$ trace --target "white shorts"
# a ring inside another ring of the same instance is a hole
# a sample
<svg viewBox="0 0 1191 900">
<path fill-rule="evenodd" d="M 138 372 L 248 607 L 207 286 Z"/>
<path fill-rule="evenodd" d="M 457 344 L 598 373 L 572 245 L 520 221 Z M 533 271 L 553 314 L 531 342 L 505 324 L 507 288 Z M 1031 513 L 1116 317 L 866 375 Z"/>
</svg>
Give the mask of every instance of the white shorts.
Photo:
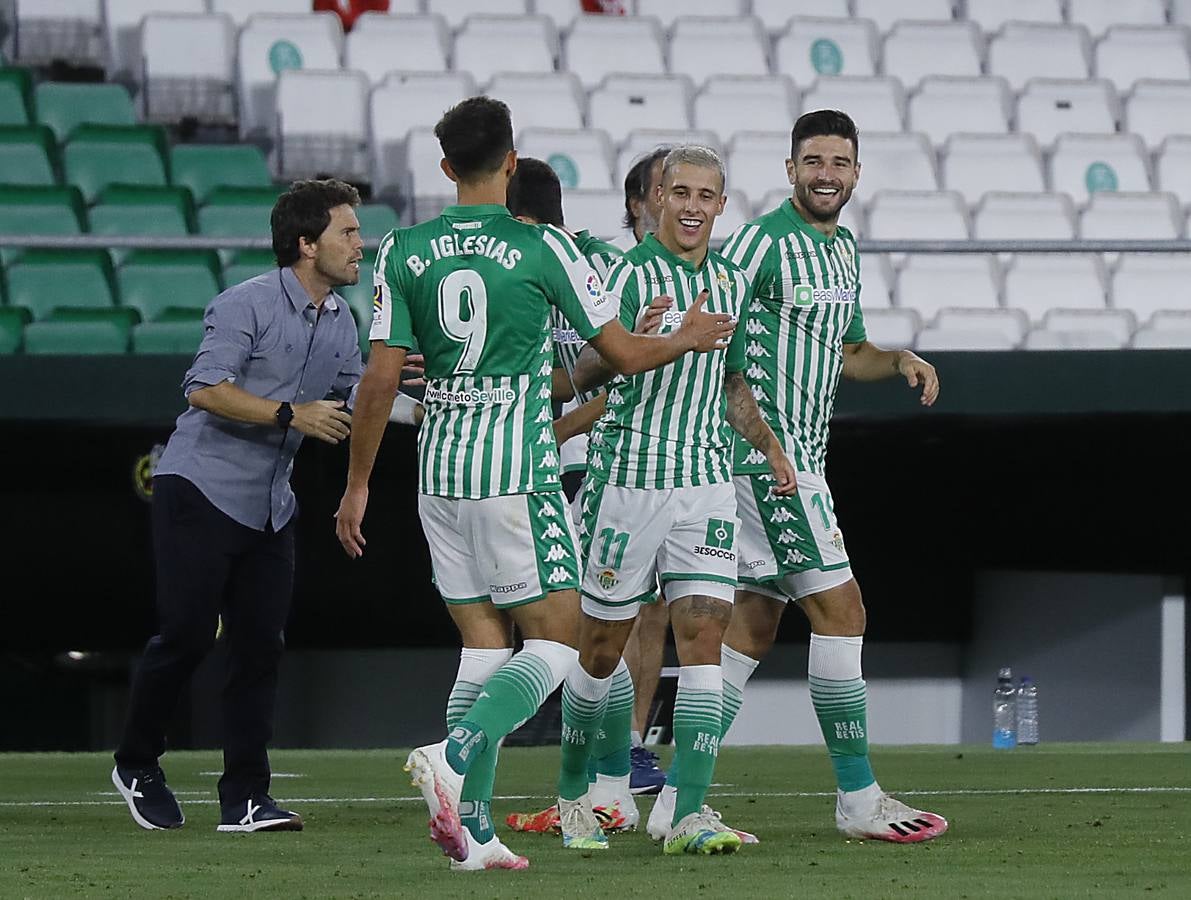
<svg viewBox="0 0 1191 900">
<path fill-rule="evenodd" d="M 584 557 L 584 572 L 581 587 L 583 610 L 597 619 L 619 621 L 634 618 L 642 602 L 648 602 L 655 591 L 655 578 L 662 583 L 667 602 L 695 594 L 733 601 L 737 580 L 737 520 L 735 491 L 731 483 L 657 490 L 620 487 L 589 479 L 583 494 L 584 514 L 581 538 Z M 670 588 L 682 584 L 681 593 Z"/>
<path fill-rule="evenodd" d="M 755 592 L 783 600 L 798 599 L 844 584 L 853 577 L 842 534 L 837 521 L 829 488 L 823 476 L 808 472 L 797 472 L 798 491 L 796 496 L 780 497 L 771 494 L 772 476 L 767 474 L 739 475 L 734 477 L 741 526 L 739 538 L 740 545 L 739 578 L 742 585 Z"/>
<path fill-rule="evenodd" d="M 578 588 L 578 543 L 568 512 L 565 496 L 560 492 L 508 495 L 476 500 L 448 498 L 419 494 L 419 513 L 430 552 L 435 583 L 444 601 L 452 605 L 490 601 L 498 607 L 509 607 L 537 601 L 553 591 Z"/>
</svg>

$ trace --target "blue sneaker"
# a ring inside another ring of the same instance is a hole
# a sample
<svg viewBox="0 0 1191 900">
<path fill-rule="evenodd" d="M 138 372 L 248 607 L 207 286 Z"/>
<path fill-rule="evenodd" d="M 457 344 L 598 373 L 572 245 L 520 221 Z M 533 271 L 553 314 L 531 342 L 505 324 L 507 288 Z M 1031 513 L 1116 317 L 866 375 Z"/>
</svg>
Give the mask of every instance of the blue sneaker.
<svg viewBox="0 0 1191 900">
<path fill-rule="evenodd" d="M 631 751 L 630 792 L 634 795 L 658 794 L 666 782 L 666 773 L 659 768 L 658 763 L 659 757 L 644 746 L 633 746 Z"/>
</svg>

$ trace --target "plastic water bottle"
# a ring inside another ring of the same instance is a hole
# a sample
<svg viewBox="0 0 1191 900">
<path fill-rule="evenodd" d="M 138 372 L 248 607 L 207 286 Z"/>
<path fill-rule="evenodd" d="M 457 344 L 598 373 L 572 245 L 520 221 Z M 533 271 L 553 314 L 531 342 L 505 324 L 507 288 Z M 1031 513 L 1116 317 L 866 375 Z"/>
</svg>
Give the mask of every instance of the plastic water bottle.
<svg viewBox="0 0 1191 900">
<path fill-rule="evenodd" d="M 1017 725 L 1017 739 L 1019 744 L 1026 745 L 1038 745 L 1039 738 L 1038 687 L 1029 676 L 1023 676 L 1017 692 L 1016 703 Z"/>
<path fill-rule="evenodd" d="M 993 745 L 994 749 L 1013 749 L 1017 742 L 1017 727 L 1016 696 L 1011 669 L 1005 667 L 999 670 L 997 685 L 994 694 L 993 710 L 994 714 Z"/>
</svg>

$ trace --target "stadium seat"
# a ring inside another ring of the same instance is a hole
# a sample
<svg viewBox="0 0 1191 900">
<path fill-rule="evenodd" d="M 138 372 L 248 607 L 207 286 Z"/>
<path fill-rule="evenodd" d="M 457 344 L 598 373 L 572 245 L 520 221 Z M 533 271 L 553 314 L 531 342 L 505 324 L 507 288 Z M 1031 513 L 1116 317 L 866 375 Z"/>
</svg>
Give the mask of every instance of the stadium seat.
<svg viewBox="0 0 1191 900">
<path fill-rule="evenodd" d="M 880 191 L 873 196 L 869 205 L 867 237 L 874 240 L 966 240 L 969 235 L 966 209 L 962 196 L 955 191 L 921 192 L 897 191 Z"/>
<path fill-rule="evenodd" d="M 986 192 L 973 217 L 973 237 L 978 240 L 1070 240 L 1076 237 L 1076 223 L 1073 205 L 1068 195 L 1025 192 Z"/>
<path fill-rule="evenodd" d="M 281 72 L 294 69 L 332 70 L 340 67 L 340 54 L 343 41 L 340 18 L 332 12 L 308 13 L 300 15 L 254 15 L 240 33 L 237 58 L 238 62 L 240 102 L 240 131 L 243 136 L 262 136 L 274 132 L 275 93 L 277 79 Z"/>
<path fill-rule="evenodd" d="M 135 124 L 137 120 L 131 97 L 123 86 L 116 84 L 100 84 L 43 82 L 35 88 L 35 103 L 38 121 L 50 127 L 59 143 L 67 141 L 74 129 L 83 123 L 122 126 Z"/>
<path fill-rule="evenodd" d="M 864 221 L 863 206 L 858 200 L 845 205 L 840 214 L 838 224 L 846 228 L 857 238 L 864 237 L 866 232 Z M 761 198 L 760 202 L 754 201 L 754 216 L 759 216 L 769 212 L 791 199 L 792 187 L 787 183 L 784 187 L 770 188 Z M 875 256 L 872 254 L 863 254 L 862 259 L 862 270 L 864 259 Z M 774 160 L 769 159 L 770 167 Z M 730 178 L 733 170 L 729 169 Z"/>
<path fill-rule="evenodd" d="M 271 234 L 270 219 L 272 208 L 281 189 L 275 188 L 220 188 L 213 191 L 197 214 L 199 234 L 209 237 L 248 237 L 268 240 Z M 224 249 L 219 254 L 225 263 L 235 255 L 233 251 Z"/>
<path fill-rule="evenodd" d="M 1191 80 L 1191 59 L 1188 55 L 1188 29 L 1184 27 L 1113 26 L 1095 47 L 1095 72 L 1098 77 L 1111 81 L 1121 93 L 1126 93 L 1139 79 Z"/>
<path fill-rule="evenodd" d="M 82 320 L 33 322 L 26 326 L 24 333 L 25 353 L 32 355 L 122 355 L 128 351 L 131 328 L 131 322 L 116 309 L 107 314 Z"/>
<path fill-rule="evenodd" d="M 861 177 L 855 191 L 855 197 L 863 203 L 882 190 L 935 191 L 939 186 L 933 150 L 925 136 L 916 133 L 871 131 L 865 130 L 861 142 L 863 149 Z"/>
<path fill-rule="evenodd" d="M 1145 326 L 1139 329 L 1134 333 L 1130 346 L 1134 349 L 1153 349 L 1184 350 L 1191 349 L 1191 322 L 1186 322 L 1182 327 L 1156 328 L 1152 326 Z"/>
<path fill-rule="evenodd" d="M 664 34 L 656 19 L 639 17 L 623 18 L 596 15 L 577 18 L 565 43 L 565 68 L 577 75 L 587 88 L 592 88 L 612 73 L 631 73 L 647 75 L 664 75 L 666 71 L 663 48 Z"/>
<path fill-rule="evenodd" d="M 1171 192 L 1178 196 L 1182 204 L 1191 206 L 1191 135 L 1179 135 L 1169 137 L 1163 142 L 1156 155 L 1156 187 L 1160 190 Z"/>
<path fill-rule="evenodd" d="M 616 185 L 613 180 L 612 171 L 614 159 L 612 145 L 606 133 L 600 130 L 527 128 L 521 131 L 518 138 L 518 150 L 524 155 L 546 161 L 555 171 L 565 192 L 572 189 L 593 190 L 612 190 Z"/>
<path fill-rule="evenodd" d="M 76 235 L 86 230 L 85 205 L 81 194 L 76 187 L 0 185 L 0 234 L 13 235 Z M 21 248 L 0 248 L 0 260 L 8 262 L 20 255 Z"/>
<path fill-rule="evenodd" d="M 345 68 L 364 72 L 373 84 L 379 84 L 391 71 L 414 72 L 443 72 L 447 71 L 450 43 L 450 33 L 443 19 L 435 15 L 396 15 L 377 12 L 366 12 L 359 18 L 345 42 Z"/>
<path fill-rule="evenodd" d="M 1013 98 L 1004 79 L 993 77 L 960 78 L 941 76 L 928 76 L 921 81 L 918 89 L 908 102 L 908 130 L 924 133 L 936 145 L 942 145 L 950 135 L 957 133 L 980 134 L 1005 134 L 1009 129 L 1009 123 L 1012 116 Z"/>
<path fill-rule="evenodd" d="M 729 145 L 726 158 L 728 176 L 734 188 L 743 191 L 755 207 L 770 191 L 779 191 L 787 197 L 791 193 L 784 162 L 790 153 L 790 131 L 770 132 L 738 132 Z"/>
<path fill-rule="evenodd" d="M 872 22 L 864 19 L 830 18 L 795 16 L 789 20 L 789 27 L 776 39 L 774 66 L 776 72 L 791 77 L 799 88 L 810 84 L 822 76 L 871 76 L 875 74 L 875 63 L 878 51 L 878 33 Z"/>
<path fill-rule="evenodd" d="M 103 66 L 107 56 L 107 40 L 102 26 L 103 18 L 102 3 L 98 0 L 54 0 L 54 2 L 23 2 L 16 5 L 16 22 L 20 37 L 17 49 L 21 65 L 47 65 L 59 60 L 75 64 Z"/>
<path fill-rule="evenodd" d="M 1005 271 L 1003 295 L 1005 307 L 1024 309 L 1033 321 L 1039 321 L 1050 308 L 1057 307 L 1072 309 L 1106 309 L 1105 293 L 1107 282 L 1103 260 L 1098 254 L 1065 254 L 1033 253 L 1029 254 L 1016 254 Z"/>
<path fill-rule="evenodd" d="M 979 29 L 974 23 L 963 21 L 901 21 L 894 25 L 883 43 L 883 71 L 885 75 L 898 77 L 907 90 L 913 90 L 924 77 L 932 75 L 944 75 L 958 77 L 976 77 L 981 75 L 981 51 L 983 38 Z"/>
<path fill-rule="evenodd" d="M 1132 134 L 1098 135 L 1065 134 L 1058 137 L 1051 159 L 1051 184 L 1053 190 L 1070 194 L 1077 203 L 1084 204 L 1092 193 L 1100 191 L 1150 191 L 1150 185 L 1147 167 L 1147 156 L 1140 138 Z"/>
<path fill-rule="evenodd" d="M 128 255 L 116 274 L 121 306 L 136 310 L 142 322 L 201 319 L 205 307 L 221 292 L 218 255 L 212 250 L 136 250 Z"/>
<path fill-rule="evenodd" d="M 1113 134 L 1118 116 L 1115 92 L 1110 83 L 1103 80 L 1075 81 L 1051 79 L 1036 79 L 1029 82 L 1018 100 L 1018 130 L 1033 134 L 1040 145 L 1049 146 L 1064 132 L 1086 134 Z"/>
<path fill-rule="evenodd" d="M 904 91 L 899 80 L 889 77 L 853 77 L 847 76 L 831 77 L 825 76 L 818 79 L 803 98 L 803 112 L 819 109 L 845 109 L 864 131 L 900 131 L 903 127 L 905 107 Z"/>
<path fill-rule="evenodd" d="M 552 20 L 557 30 L 561 33 L 568 31 L 576 20 L 584 14 L 581 5 L 571 0 L 534 0 L 533 7 L 535 13 L 539 15 L 546 15 Z"/>
<path fill-rule="evenodd" d="M 26 69 L 15 68 L 0 68 L 0 126 L 24 126 L 31 123 L 31 114 L 33 107 L 32 80 Z"/>
<path fill-rule="evenodd" d="M 371 145 L 376 158 L 376 183 L 385 187 L 401 185 L 405 170 L 405 142 L 411 127 L 433 127 L 447 109 L 464 98 L 479 93 L 470 74 L 459 72 L 390 72 L 383 82 L 374 88 L 370 97 Z"/>
<path fill-rule="evenodd" d="M 312 6 L 310 0 L 208 0 L 212 12 L 229 14 L 238 27 L 244 26 L 254 15 L 288 15 L 309 14 Z"/>
<path fill-rule="evenodd" d="M 107 77 L 112 80 L 139 82 L 142 76 L 142 61 L 141 24 L 143 19 L 150 14 L 207 14 L 207 4 L 202 0 L 104 0 L 105 20 L 110 55 L 107 70 Z M 191 47 L 204 46 L 196 41 Z"/>
<path fill-rule="evenodd" d="M 759 124 L 792 122 L 796 119 L 797 95 L 788 76 L 710 76 L 694 102 L 694 127 L 699 130 L 716 132 L 721 144 L 727 144 L 737 132 L 752 130 Z"/>
<path fill-rule="evenodd" d="M 1032 191 L 1040 193 L 1045 191 L 1042 157 L 1032 136 L 1025 133 L 1015 134 L 955 134 L 949 138 L 943 150 L 941 168 L 943 188 L 960 192 L 968 204 L 975 205 L 986 192 Z"/>
<path fill-rule="evenodd" d="M 996 263 L 992 256 L 980 254 L 908 254 L 898 277 L 896 297 L 898 307 L 915 309 L 925 321 L 931 321 L 940 310 L 946 308 L 997 308 L 999 289 Z"/>
<path fill-rule="evenodd" d="M 861 303 L 867 317 L 869 309 L 891 307 L 895 279 L 890 262 L 886 254 L 864 253 L 861 257 L 861 267 L 860 280 L 862 288 Z"/>
<path fill-rule="evenodd" d="M 55 166 L 58 151 L 52 133 L 45 125 L 0 125 L 0 182 L 5 184 L 42 185 L 52 185 L 56 183 Z"/>
<path fill-rule="evenodd" d="M 695 144 L 704 146 L 723 154 L 715 133 L 686 130 L 676 131 L 660 129 L 638 129 L 630 133 L 621 147 L 614 171 L 616 183 L 621 184 L 634 162 L 642 156 L 660 147 L 670 147 L 682 144 Z"/>
<path fill-rule="evenodd" d="M 23 343 L 23 331 L 25 323 L 25 315 L 21 309 L 0 306 L 0 354 L 12 354 L 20 351 Z"/>
<path fill-rule="evenodd" d="M 92 202 L 108 184 L 166 185 L 167 181 L 164 157 L 166 142 L 160 126 L 112 126 L 82 125 L 74 130 L 72 137 L 63 150 L 64 180 L 78 186 L 87 202 Z"/>
<path fill-rule="evenodd" d="M 914 310 L 908 309 L 875 308 L 871 310 L 865 305 L 863 314 L 867 340 L 882 349 L 899 349 L 910 348 L 915 345 L 916 336 L 921 326 L 921 319 Z M 868 292 L 866 287 L 862 293 L 862 299 Z"/>
<path fill-rule="evenodd" d="M 8 306 L 27 309 L 34 321 L 46 319 L 63 309 L 111 309 L 114 305 L 112 267 L 108 253 L 103 250 L 66 250 L 30 249 L 8 265 L 6 271 Z"/>
<path fill-rule="evenodd" d="M 996 32 L 1009 22 L 1038 22 L 1052 24 L 1061 24 L 1063 20 L 1062 0 L 966 0 L 966 15 L 969 20 L 975 22 L 984 31 L 988 33 Z"/>
<path fill-rule="evenodd" d="M 747 12 L 745 0 L 636 0 L 636 13 L 640 16 L 653 16 L 668 30 L 676 26 L 682 17 L 743 17 Z"/>
<path fill-rule="evenodd" d="M 133 326 L 131 336 L 131 352 L 140 355 L 178 355 L 193 356 L 200 346 L 205 331 L 203 321 L 201 317 L 187 320 L 141 323 Z"/>
<path fill-rule="evenodd" d="M 1191 25 L 1191 0 L 1171 0 L 1171 22 L 1174 24 L 1187 25 Z"/>
<path fill-rule="evenodd" d="M 234 286 L 259 275 L 277 269 L 276 261 L 271 250 L 242 250 L 237 252 L 231 257 L 231 261 L 224 265 L 222 278 L 225 289 L 230 288 Z M 364 261 L 370 264 L 367 254 Z"/>
<path fill-rule="evenodd" d="M 322 71 L 292 68 L 279 74 L 277 86 L 277 121 L 278 125 L 277 170 L 283 178 L 309 177 L 328 172 L 349 181 L 366 181 L 371 177 L 368 120 L 369 82 L 363 73 L 347 70 Z"/>
<path fill-rule="evenodd" d="M 381 203 L 364 203 L 355 209 L 361 228 L 361 235 L 365 241 L 381 240 L 389 231 L 400 226 L 399 218 L 395 210 L 387 204 Z"/>
<path fill-rule="evenodd" d="M 184 187 L 111 185 L 102 191 L 89 213 L 91 233 L 99 235 L 126 236 L 140 236 L 147 235 L 169 237 L 184 236 L 190 233 L 194 220 L 193 202 L 189 190 Z M 127 255 L 127 250 L 112 248 L 113 261 L 118 262 Z"/>
<path fill-rule="evenodd" d="M 621 143 L 631 131 L 644 128 L 682 130 L 690 128 L 691 84 L 687 78 L 679 76 L 655 76 L 611 75 L 589 96 L 589 127 L 604 129 L 615 143 Z"/>
<path fill-rule="evenodd" d="M 776 35 L 786 30 L 794 13 L 788 0 L 752 0 L 751 12 L 763 25 L 771 35 Z M 851 17 L 850 0 L 818 0 L 814 6 L 815 16 L 836 19 Z"/>
<path fill-rule="evenodd" d="M 493 78 L 485 90 L 486 95 L 503 100 L 510 108 L 515 134 L 529 127 L 575 129 L 584 128 L 586 94 L 576 76 L 568 72 L 518 73 L 500 73 Z"/>
<path fill-rule="evenodd" d="M 623 192 L 619 190 L 597 191 L 573 190 L 564 192 L 563 201 L 564 215 L 569 227 L 589 230 L 592 234 L 605 240 L 609 240 L 620 235 L 623 230 L 621 223 L 624 212 L 624 203 Z"/>
<path fill-rule="evenodd" d="M 1052 309 L 1043 317 L 1042 328 L 1032 332 L 1027 336 L 1026 349 L 1119 349 L 1126 346 L 1137 326 L 1131 313 L 1124 310 L 1102 309 Z"/>
<path fill-rule="evenodd" d="M 1142 79 L 1135 82 L 1132 93 L 1125 103 L 1125 113 L 1123 129 L 1140 136 L 1150 148 L 1157 148 L 1170 135 L 1191 135 L 1191 81 L 1162 81 Z"/>
<path fill-rule="evenodd" d="M 1020 91 L 1030 79 L 1039 78 L 1080 80 L 1089 77 L 1090 44 L 1087 32 L 1081 26 L 1022 22 L 1010 22 L 990 40 L 987 53 L 987 74 L 1004 77 L 1014 91 Z"/>
<path fill-rule="evenodd" d="M 1112 280 L 1112 307 L 1131 311 L 1139 323 L 1144 323 L 1166 310 L 1178 310 L 1186 314 L 1191 313 L 1191 260 L 1184 254 L 1148 253 L 1122 253 Z"/>
<path fill-rule="evenodd" d="M 724 212 L 719 215 L 713 224 L 712 237 L 712 242 L 720 242 L 725 240 L 752 218 L 751 206 L 747 197 L 740 191 L 728 187 Z"/>
<path fill-rule="evenodd" d="M 432 128 L 419 127 L 410 130 L 404 146 L 405 153 L 403 195 L 407 197 L 445 197 L 455 194 L 454 185 L 441 170 L 440 163 L 443 157 L 440 146 Z M 419 220 L 423 217 L 417 212 L 414 219 Z"/>
<path fill-rule="evenodd" d="M 916 349 L 923 352 L 942 351 L 1006 351 L 1014 349 L 1016 345 L 1001 331 L 983 327 L 985 323 L 965 323 L 961 320 L 956 324 L 945 326 L 930 326 L 919 332 L 916 342 Z"/>
<path fill-rule="evenodd" d="M 669 47 L 670 73 L 678 75 L 685 75 L 698 85 L 714 75 L 765 76 L 769 74 L 768 51 L 768 38 L 759 20 L 751 17 L 724 18 L 722 13 L 717 17 L 691 17 L 685 14 L 675 21 Z M 708 65 L 708 60 L 714 60 L 714 72 Z"/>
<path fill-rule="evenodd" d="M 514 16 L 528 14 L 528 5 L 526 0 L 425 0 L 426 13 L 441 15 L 451 29 L 458 30 L 468 17 L 479 14 L 490 14 Z"/>
<path fill-rule="evenodd" d="M 553 73 L 556 69 L 559 52 L 558 37 L 552 21 L 546 16 L 515 16 L 475 15 L 468 18 L 454 40 L 454 68 L 469 71 L 478 82 L 486 82 L 499 72 Z"/>
<path fill-rule="evenodd" d="M 236 30 L 231 18 L 224 14 L 170 15 L 153 14 L 145 17 L 141 34 L 145 83 L 142 89 L 143 110 L 146 120 L 174 123 L 190 118 L 208 124 L 230 124 L 236 122 Z M 202 46 L 203 53 L 191 52 L 194 46 Z"/>
<path fill-rule="evenodd" d="M 1099 37 L 1113 26 L 1122 24 L 1148 26 L 1164 25 L 1166 21 L 1166 0 L 1068 0 L 1068 16 L 1070 21 L 1078 23 L 1086 28 L 1093 37 Z"/>
<path fill-rule="evenodd" d="M 1080 238 L 1087 240 L 1139 239 L 1172 240 L 1181 237 L 1183 216 L 1176 197 L 1168 193 L 1134 193 L 1098 192 L 1091 195 L 1089 204 L 1080 219 Z"/>
<path fill-rule="evenodd" d="M 854 13 L 857 17 L 871 19 L 883 33 L 890 31 L 899 20 L 950 20 L 953 16 L 953 0 L 854 0 Z"/>
<path fill-rule="evenodd" d="M 175 144 L 170 151 L 171 183 L 189 188 L 196 204 L 203 204 L 214 189 L 221 187 L 269 187 L 272 181 L 263 155 L 257 146 L 249 144 Z"/>
</svg>

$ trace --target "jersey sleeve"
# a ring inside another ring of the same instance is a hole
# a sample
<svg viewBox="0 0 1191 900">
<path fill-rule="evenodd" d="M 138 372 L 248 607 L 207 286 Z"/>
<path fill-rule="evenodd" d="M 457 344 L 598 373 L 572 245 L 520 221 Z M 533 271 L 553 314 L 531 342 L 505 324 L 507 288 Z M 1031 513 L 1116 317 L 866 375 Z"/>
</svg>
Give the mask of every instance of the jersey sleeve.
<svg viewBox="0 0 1191 900">
<path fill-rule="evenodd" d="M 742 301 L 740 305 L 740 312 L 733 335 L 729 342 L 725 358 L 725 370 L 729 372 L 737 372 L 742 371 L 747 367 L 746 350 L 746 340 L 747 324 L 750 313 L 751 300 L 754 294 L 752 283 L 745 275 L 739 276 L 742 293 Z"/>
<path fill-rule="evenodd" d="M 369 334 L 369 340 L 382 340 L 389 346 L 403 347 L 408 350 L 414 348 L 411 314 L 409 304 L 410 280 L 405 269 L 395 264 L 400 258 L 398 233 L 394 230 L 386 236 L 379 247 L 374 268 L 373 305 L 373 316 Z"/>
<path fill-rule="evenodd" d="M 604 324 L 616 317 L 617 310 L 612 299 L 605 294 L 599 277 L 579 251 L 568 234 L 552 226 L 545 226 L 542 231 L 543 250 L 541 268 L 545 291 L 549 302 L 560 310 L 584 340 L 590 340 L 597 335 Z"/>
<path fill-rule="evenodd" d="M 770 250 L 773 246 L 773 239 L 756 223 L 750 223 L 742 226 L 727 239 L 719 254 L 744 270 L 755 290 L 759 292 L 773 282 Z"/>
<path fill-rule="evenodd" d="M 854 310 L 852 319 L 842 338 L 843 343 L 861 343 L 867 340 L 866 330 L 864 324 L 862 309 L 858 299 L 859 295 L 854 305 Z"/>
</svg>

